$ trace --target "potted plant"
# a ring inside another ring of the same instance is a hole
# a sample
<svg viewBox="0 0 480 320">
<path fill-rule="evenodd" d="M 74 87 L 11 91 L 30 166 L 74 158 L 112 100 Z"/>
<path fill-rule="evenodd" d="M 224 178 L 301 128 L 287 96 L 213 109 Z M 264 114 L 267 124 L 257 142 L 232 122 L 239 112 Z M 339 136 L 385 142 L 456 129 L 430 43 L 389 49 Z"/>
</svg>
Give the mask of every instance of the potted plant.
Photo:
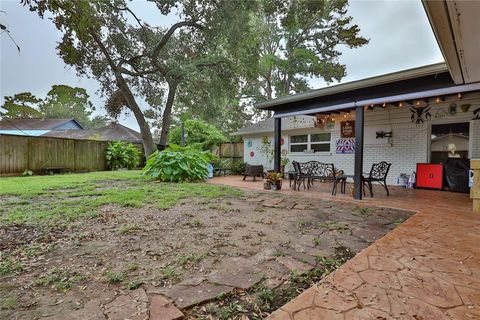
<svg viewBox="0 0 480 320">
<path fill-rule="evenodd" d="M 285 172 L 285 168 L 289 163 L 290 161 L 288 157 L 284 156 L 281 157 L 280 166 L 280 171 L 283 175 Z"/>
<path fill-rule="evenodd" d="M 283 174 L 284 173 L 271 171 L 272 172 L 268 172 L 265 178 L 264 187 L 265 189 L 266 184 L 269 184 L 271 190 L 280 190 L 282 185 L 283 175 Z"/>
</svg>

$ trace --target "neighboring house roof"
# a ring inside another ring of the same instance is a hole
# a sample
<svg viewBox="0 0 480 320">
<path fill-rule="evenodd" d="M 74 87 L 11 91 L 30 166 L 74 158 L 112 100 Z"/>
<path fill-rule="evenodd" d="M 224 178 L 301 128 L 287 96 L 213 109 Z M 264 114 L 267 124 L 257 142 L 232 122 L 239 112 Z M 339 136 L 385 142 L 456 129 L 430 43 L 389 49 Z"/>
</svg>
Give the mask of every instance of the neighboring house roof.
<svg viewBox="0 0 480 320">
<path fill-rule="evenodd" d="M 4 131 L 5 130 L 55 130 L 55 129 L 70 123 L 72 122 L 74 125 L 80 129 L 84 129 L 76 120 L 72 118 L 68 119 L 53 119 L 31 118 L 13 118 L 11 119 L 4 119 L 0 120 L 0 130 Z"/>
<path fill-rule="evenodd" d="M 449 133 L 451 134 L 447 134 L 436 137 L 431 140 L 433 142 L 434 142 L 454 137 L 463 139 L 468 140 L 469 140 L 469 136 L 461 135 L 463 134 Z"/>
<path fill-rule="evenodd" d="M 311 128 L 315 127 L 315 116 L 297 116 L 295 117 L 288 117 L 282 118 L 282 131 L 297 129 Z M 240 136 L 261 133 L 272 133 L 274 130 L 274 121 L 273 117 L 268 119 L 264 120 L 247 127 L 242 128 L 235 132 L 231 135 Z"/>
<path fill-rule="evenodd" d="M 1 130 L 0 128 L 0 135 L 11 135 L 30 136 L 40 136 L 44 134 L 49 132 L 51 130 Z"/>
<path fill-rule="evenodd" d="M 134 143 L 142 143 L 142 137 L 140 133 L 122 125 L 117 123 L 113 123 L 109 125 L 101 128 L 94 129 L 80 130 L 73 130 L 51 131 L 42 136 L 76 139 L 86 140 L 109 141 L 126 141 Z"/>
</svg>

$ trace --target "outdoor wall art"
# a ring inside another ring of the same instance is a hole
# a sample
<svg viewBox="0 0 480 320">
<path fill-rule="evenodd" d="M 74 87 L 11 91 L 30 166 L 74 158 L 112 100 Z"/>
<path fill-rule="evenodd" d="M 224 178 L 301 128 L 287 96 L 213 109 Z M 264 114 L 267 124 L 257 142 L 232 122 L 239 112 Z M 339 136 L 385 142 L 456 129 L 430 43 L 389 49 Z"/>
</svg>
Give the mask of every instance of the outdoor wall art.
<svg viewBox="0 0 480 320">
<path fill-rule="evenodd" d="M 411 117 L 412 122 L 416 123 L 417 124 L 422 124 L 426 121 L 431 119 L 432 117 L 433 116 L 429 112 L 431 108 L 428 104 L 424 106 L 410 107 L 410 110 L 412 114 Z"/>
<path fill-rule="evenodd" d="M 344 138 L 346 139 L 341 139 L 337 140 L 336 145 L 336 154 L 353 154 L 355 151 L 355 139 L 353 138 Z"/>
<path fill-rule="evenodd" d="M 473 111 L 474 117 L 472 120 L 480 120 L 480 108 L 478 108 Z"/>
<path fill-rule="evenodd" d="M 250 148 L 252 147 L 252 140 L 247 140 L 247 147 Z"/>
<path fill-rule="evenodd" d="M 254 157 L 255 154 L 254 151 L 251 151 L 249 155 L 251 156 L 249 157 Z"/>
<path fill-rule="evenodd" d="M 353 121 L 344 121 L 340 122 L 340 126 L 341 138 L 354 138 L 355 136 L 355 121 L 351 120 Z"/>
</svg>

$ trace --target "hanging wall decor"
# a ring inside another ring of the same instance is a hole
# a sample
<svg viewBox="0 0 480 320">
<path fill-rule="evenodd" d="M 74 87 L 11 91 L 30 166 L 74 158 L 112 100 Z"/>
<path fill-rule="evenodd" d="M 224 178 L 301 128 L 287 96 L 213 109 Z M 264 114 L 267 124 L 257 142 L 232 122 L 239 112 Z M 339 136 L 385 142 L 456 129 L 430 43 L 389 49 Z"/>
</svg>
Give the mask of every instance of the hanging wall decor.
<svg viewBox="0 0 480 320">
<path fill-rule="evenodd" d="M 410 107 L 410 110 L 412 114 L 411 117 L 412 122 L 416 123 L 417 124 L 421 124 L 428 120 L 429 120 L 433 117 L 432 116 L 429 112 L 431 108 L 428 103 L 427 105 L 426 105 L 422 107 L 419 106 L 415 107 Z"/>
<path fill-rule="evenodd" d="M 480 108 L 478 108 L 473 111 L 474 117 L 472 120 L 480 120 Z"/>
<path fill-rule="evenodd" d="M 355 153 L 355 139 L 353 138 L 347 138 L 345 139 L 341 139 L 337 140 L 336 145 L 336 154 L 351 154 Z"/>
<path fill-rule="evenodd" d="M 252 140 L 248 139 L 250 140 L 247 140 L 247 147 L 250 148 L 252 147 Z"/>
<path fill-rule="evenodd" d="M 255 154 L 254 151 L 251 151 L 250 153 L 250 157 L 254 157 Z"/>
<path fill-rule="evenodd" d="M 355 136 L 355 121 L 353 120 L 349 121 L 344 121 L 340 122 L 340 126 L 341 138 L 354 138 Z"/>
<path fill-rule="evenodd" d="M 450 104 L 450 105 L 448 109 L 449 114 L 453 116 L 456 115 L 457 111 L 457 105 L 454 103 Z"/>
</svg>

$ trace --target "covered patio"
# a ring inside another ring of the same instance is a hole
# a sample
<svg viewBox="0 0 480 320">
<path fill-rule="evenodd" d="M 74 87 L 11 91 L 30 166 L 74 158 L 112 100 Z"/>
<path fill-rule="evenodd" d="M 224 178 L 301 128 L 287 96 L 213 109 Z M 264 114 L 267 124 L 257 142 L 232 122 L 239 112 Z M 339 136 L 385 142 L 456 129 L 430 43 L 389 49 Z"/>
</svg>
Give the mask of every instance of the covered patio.
<svg viewBox="0 0 480 320">
<path fill-rule="evenodd" d="M 284 97 L 258 104 L 257 108 L 274 112 L 273 157 L 273 171 L 281 171 L 282 149 L 284 139 L 282 129 L 282 118 L 302 116 L 313 116 L 316 123 L 315 128 L 321 132 L 330 133 L 338 151 L 339 143 L 344 140 L 353 145 L 354 157 L 343 156 L 347 161 L 334 154 L 335 150 L 329 149 L 329 158 L 325 152 L 305 150 L 305 158 L 325 163 L 333 163 L 336 169 L 342 169 L 341 165 L 353 168 L 353 174 L 345 176 L 354 180 L 354 198 L 360 201 L 363 197 L 363 183 L 370 170 L 371 163 L 377 163 L 388 160 L 392 154 L 400 152 L 399 145 L 404 143 L 400 160 L 397 156 L 397 163 L 389 162 L 397 174 L 399 165 L 404 170 L 416 171 L 415 167 L 416 163 L 427 163 L 432 159 L 429 135 L 433 134 L 433 126 L 442 123 L 466 123 L 470 122 L 470 140 L 471 146 L 467 157 L 476 157 L 479 152 L 478 122 L 469 112 L 464 111 L 458 118 L 443 119 L 441 113 L 444 108 L 454 108 L 458 105 L 476 105 L 480 97 L 480 83 L 462 84 L 455 84 L 446 66 L 439 64 L 394 73 L 316 90 L 302 94 Z M 344 139 L 343 123 L 354 126 L 352 135 Z M 300 152 L 293 152 L 294 138 L 302 136 L 289 136 L 289 151 L 294 155 Z M 410 139 L 406 138 L 408 130 L 419 132 Z M 366 116 L 369 123 L 369 137 L 366 136 Z M 311 133 L 308 137 L 308 146 L 315 135 Z M 367 150 L 369 158 L 368 165 L 365 160 Z M 389 184 L 391 185 L 394 177 L 390 177 Z M 369 147 L 365 149 L 366 139 Z M 334 132 L 339 131 L 339 136 Z M 347 162 L 352 161 L 353 165 Z"/>
<path fill-rule="evenodd" d="M 412 210 L 417 213 L 391 232 L 357 255 L 334 272 L 271 315 L 268 319 L 433 319 L 437 320 L 458 319 L 475 319 L 480 317 L 480 252 L 477 247 L 480 240 L 480 216 L 472 212 L 468 194 L 454 193 L 441 193 L 429 190 L 412 190 L 393 187 L 389 198 L 381 193 L 373 198 L 367 197 L 361 203 L 376 206 Z M 311 198 L 333 201 L 359 202 L 348 195 L 331 196 L 327 184 L 316 183 L 311 190 L 294 191 L 288 188 L 276 192 L 304 197 L 306 201 Z M 263 190 L 262 182 L 244 181 L 238 176 L 215 177 L 210 183 L 221 184 L 250 189 Z"/>
</svg>

